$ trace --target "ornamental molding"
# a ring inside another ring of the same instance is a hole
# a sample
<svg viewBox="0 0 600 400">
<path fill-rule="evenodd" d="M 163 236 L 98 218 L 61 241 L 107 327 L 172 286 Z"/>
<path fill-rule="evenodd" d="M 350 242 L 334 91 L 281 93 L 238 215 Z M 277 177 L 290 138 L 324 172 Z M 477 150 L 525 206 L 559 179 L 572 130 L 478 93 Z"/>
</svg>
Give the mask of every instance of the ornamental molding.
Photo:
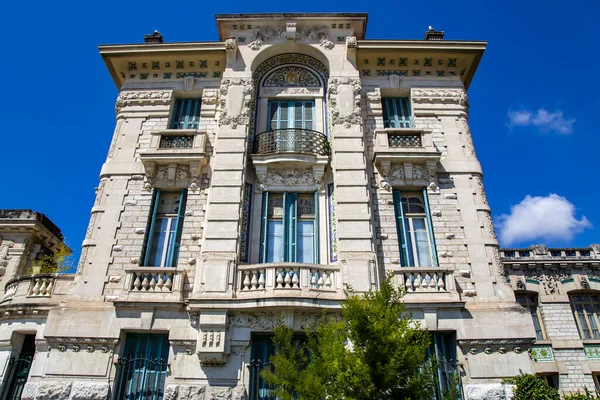
<svg viewBox="0 0 600 400">
<path fill-rule="evenodd" d="M 463 351 L 463 353 L 467 354 L 475 355 L 479 353 L 491 354 L 494 353 L 504 354 L 509 352 L 513 352 L 519 354 L 525 351 L 529 351 L 534 343 L 534 339 L 514 339 L 466 339 L 458 340 L 458 345 Z"/>
<path fill-rule="evenodd" d="M 462 106 L 468 107 L 468 97 L 466 93 L 463 89 L 412 89 L 412 101 L 416 103 L 456 103 Z"/>
<path fill-rule="evenodd" d="M 314 44 L 318 44 L 325 49 L 330 50 L 334 48 L 335 46 L 334 42 L 330 40 L 329 35 L 329 28 L 324 25 L 313 25 L 315 26 L 310 26 L 298 28 L 296 36 L 299 43 Z"/>
<path fill-rule="evenodd" d="M 287 41 L 287 31 L 286 26 L 277 26 L 267 25 L 265 26 L 261 26 L 255 29 L 253 33 L 253 39 L 248 45 L 249 48 L 257 52 L 263 45 L 268 43 L 273 44 L 279 43 Z"/>
<path fill-rule="evenodd" d="M 252 79 L 226 79 L 221 82 L 220 95 L 221 93 L 220 104 L 220 108 L 219 125 L 230 125 L 234 130 L 239 125 L 245 125 L 249 123 L 251 100 L 251 95 L 253 91 L 253 86 Z M 227 106 L 227 96 L 231 87 L 235 86 L 243 86 L 243 102 L 241 112 L 237 115 L 230 114 L 230 111 Z"/>
<path fill-rule="evenodd" d="M 169 186 L 188 187 L 194 192 L 200 185 L 200 179 L 202 163 L 193 161 L 184 164 L 174 163 L 166 165 L 158 165 L 152 161 L 144 162 L 146 172 L 143 186 L 145 190 L 150 191 L 155 187 L 164 187 Z"/>
<path fill-rule="evenodd" d="M 353 125 L 358 125 L 362 124 L 361 95 L 362 86 L 361 85 L 360 79 L 354 78 L 341 79 L 333 78 L 328 81 L 329 101 L 331 120 L 332 125 L 342 124 L 345 128 L 349 128 Z M 354 98 L 353 110 L 351 113 L 344 115 L 342 114 L 338 103 L 339 91 L 340 86 L 344 86 L 347 85 L 352 86 Z"/>
<path fill-rule="evenodd" d="M 0 340 L 0 349 L 8 349 L 12 348 L 12 343 L 11 339 L 6 339 L 4 340 Z"/>
<path fill-rule="evenodd" d="M 118 115 L 124 107 L 138 105 L 150 104 L 157 105 L 157 104 L 168 105 L 171 103 L 172 91 L 127 91 L 119 93 L 115 106 L 115 111 Z"/>
<path fill-rule="evenodd" d="M 410 162 L 398 163 L 382 162 L 379 169 L 382 177 L 380 181 L 380 188 L 390 191 L 392 186 L 401 186 L 407 184 L 413 184 L 427 186 L 433 193 L 438 193 L 438 186 L 436 182 L 437 161 L 429 161 L 424 164 L 414 164 Z"/>
<path fill-rule="evenodd" d="M 85 351 L 89 353 L 93 353 L 97 350 L 103 353 L 107 353 L 113 350 L 119 340 L 114 338 L 89 338 L 67 337 L 45 337 L 49 351 L 56 349 L 61 352 L 65 352 L 69 349 L 74 352 Z"/>
<path fill-rule="evenodd" d="M 463 135 L 463 141 L 465 145 L 465 150 L 467 159 L 477 159 L 474 145 L 470 129 L 468 122 L 465 118 L 461 118 L 462 129 Z"/>
<path fill-rule="evenodd" d="M 267 186 L 286 186 L 286 187 L 302 185 L 321 185 L 323 174 L 316 175 L 313 169 L 304 169 L 292 168 L 280 169 L 268 168 L 266 174 L 258 175 L 259 182 Z"/>
<path fill-rule="evenodd" d="M 281 317 L 278 313 L 238 313 L 230 315 L 228 319 L 230 327 L 243 327 L 250 328 L 257 331 L 273 331 L 277 325 Z"/>
<path fill-rule="evenodd" d="M 266 88 L 261 88 L 261 96 L 266 96 L 289 95 L 307 95 L 316 96 L 321 95 L 322 91 L 321 87 L 317 88 L 293 87 L 288 87 L 284 88 L 278 87 L 270 87 Z"/>
</svg>

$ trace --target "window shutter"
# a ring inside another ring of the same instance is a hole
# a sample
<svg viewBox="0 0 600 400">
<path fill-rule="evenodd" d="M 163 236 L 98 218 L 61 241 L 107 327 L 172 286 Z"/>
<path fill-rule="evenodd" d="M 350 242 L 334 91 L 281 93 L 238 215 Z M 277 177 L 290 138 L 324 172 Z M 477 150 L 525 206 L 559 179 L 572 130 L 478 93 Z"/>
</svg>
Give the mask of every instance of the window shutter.
<svg viewBox="0 0 600 400">
<path fill-rule="evenodd" d="M 181 240 L 185 210 L 187 199 L 187 189 L 182 189 L 180 197 L 180 201 L 176 223 L 175 232 L 175 240 L 173 244 L 173 248 L 170 254 L 170 258 L 167 262 L 169 266 L 176 267 L 178 259 Z"/>
<path fill-rule="evenodd" d="M 291 262 L 295 262 L 297 254 L 297 245 L 296 241 L 297 233 L 297 193 L 291 193 L 285 192 L 284 195 L 284 261 Z"/>
<path fill-rule="evenodd" d="M 267 243 L 268 237 L 267 233 L 268 227 L 268 191 L 264 191 L 262 197 L 262 207 L 261 230 L 261 234 L 260 253 L 259 258 L 260 258 L 259 262 L 262 263 L 266 262 L 267 256 Z"/>
<path fill-rule="evenodd" d="M 319 204 L 318 191 L 315 191 L 314 194 L 315 219 L 314 224 L 314 253 L 315 255 L 314 260 L 315 264 L 319 264 Z"/>
<path fill-rule="evenodd" d="M 160 189 L 155 189 L 152 199 L 151 203 L 150 212 L 150 216 L 148 221 L 142 248 L 142 255 L 143 265 L 148 267 L 150 252 L 148 249 L 150 245 L 153 238 L 154 232 L 154 228 L 158 206 L 160 198 Z"/>
<path fill-rule="evenodd" d="M 394 205 L 396 218 L 396 225 L 398 234 L 398 238 L 400 245 L 400 252 L 401 266 L 408 266 L 408 251 L 407 242 L 405 236 L 405 225 L 401 201 L 401 192 L 394 189 L 393 194 Z"/>
<path fill-rule="evenodd" d="M 427 187 L 423 188 L 423 193 L 424 205 L 427 217 L 428 229 L 430 238 L 433 263 L 434 266 L 438 266 L 438 260 L 437 253 L 433 231 L 433 229 L 430 209 L 429 206 L 427 192 Z"/>
</svg>

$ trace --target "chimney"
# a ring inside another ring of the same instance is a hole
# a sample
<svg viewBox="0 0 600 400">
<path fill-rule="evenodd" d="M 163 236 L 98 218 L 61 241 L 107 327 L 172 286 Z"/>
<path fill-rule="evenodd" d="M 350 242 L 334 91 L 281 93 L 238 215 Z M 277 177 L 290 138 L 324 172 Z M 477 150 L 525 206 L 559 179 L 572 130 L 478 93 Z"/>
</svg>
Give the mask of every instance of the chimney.
<svg viewBox="0 0 600 400">
<path fill-rule="evenodd" d="M 444 35 L 444 31 L 435 31 L 433 27 L 429 25 L 429 29 L 426 31 L 425 35 L 424 40 L 443 40 Z"/>
<path fill-rule="evenodd" d="M 150 44 L 151 44 L 163 43 L 163 37 L 158 30 L 155 30 L 153 34 L 148 35 L 144 35 L 144 42 Z"/>
</svg>

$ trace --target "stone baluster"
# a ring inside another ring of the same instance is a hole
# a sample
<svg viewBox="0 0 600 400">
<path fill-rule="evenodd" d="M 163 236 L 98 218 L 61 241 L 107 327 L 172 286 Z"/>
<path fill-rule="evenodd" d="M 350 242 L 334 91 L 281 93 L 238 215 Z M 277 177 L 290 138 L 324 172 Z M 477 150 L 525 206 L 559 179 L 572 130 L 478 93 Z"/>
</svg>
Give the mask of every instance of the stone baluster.
<svg viewBox="0 0 600 400">
<path fill-rule="evenodd" d="M 252 276 L 251 281 L 251 289 L 257 289 L 258 287 L 258 278 L 257 280 L 258 271 L 254 270 L 250 271 L 250 272 Z"/>
<path fill-rule="evenodd" d="M 282 288 L 284 283 L 284 280 L 282 272 L 283 270 L 281 269 L 277 269 L 276 272 L 276 288 Z"/>
<path fill-rule="evenodd" d="M 249 290 L 250 288 L 251 281 L 250 280 L 250 271 L 243 271 L 244 279 L 243 278 L 242 288 L 240 289 L 245 290 Z"/>
<path fill-rule="evenodd" d="M 33 287 L 31 292 L 33 296 L 38 296 L 40 292 L 40 288 L 41 286 L 40 281 L 39 279 L 35 279 L 34 282 L 35 282 L 34 287 Z"/>
<path fill-rule="evenodd" d="M 258 284 L 258 289 L 264 289 L 265 287 L 265 270 L 260 270 L 258 271 L 259 275 Z"/>
</svg>

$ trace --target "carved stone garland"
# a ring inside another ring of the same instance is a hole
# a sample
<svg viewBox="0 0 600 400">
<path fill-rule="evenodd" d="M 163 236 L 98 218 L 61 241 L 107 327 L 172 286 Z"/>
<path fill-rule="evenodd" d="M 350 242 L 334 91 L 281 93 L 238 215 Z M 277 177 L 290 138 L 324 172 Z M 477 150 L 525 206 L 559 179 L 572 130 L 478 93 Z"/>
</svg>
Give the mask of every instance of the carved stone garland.
<svg viewBox="0 0 600 400">
<path fill-rule="evenodd" d="M 345 128 L 349 128 L 355 124 L 362 124 L 361 95 L 362 86 L 360 80 L 356 78 L 342 79 L 333 78 L 329 80 L 328 84 L 329 96 L 329 102 L 331 118 L 331 123 L 334 125 L 339 124 L 343 124 Z M 339 109 L 338 100 L 338 90 L 340 85 L 351 85 L 353 89 L 354 99 L 354 108 L 352 113 L 343 116 Z"/>
<path fill-rule="evenodd" d="M 220 104 L 220 108 L 219 125 L 230 125 L 234 130 L 239 125 L 244 125 L 249 123 L 251 99 L 253 88 L 251 79 L 226 79 L 221 82 L 220 95 L 221 93 Z M 230 115 L 227 109 L 227 97 L 230 87 L 235 85 L 236 86 L 243 86 L 243 94 L 244 96 L 242 109 L 239 115 Z"/>
<path fill-rule="evenodd" d="M 115 106 L 115 110 L 116 114 L 119 114 L 123 107 L 142 104 L 148 102 L 155 104 L 170 105 L 171 101 L 172 91 L 127 91 L 119 93 Z"/>
</svg>

